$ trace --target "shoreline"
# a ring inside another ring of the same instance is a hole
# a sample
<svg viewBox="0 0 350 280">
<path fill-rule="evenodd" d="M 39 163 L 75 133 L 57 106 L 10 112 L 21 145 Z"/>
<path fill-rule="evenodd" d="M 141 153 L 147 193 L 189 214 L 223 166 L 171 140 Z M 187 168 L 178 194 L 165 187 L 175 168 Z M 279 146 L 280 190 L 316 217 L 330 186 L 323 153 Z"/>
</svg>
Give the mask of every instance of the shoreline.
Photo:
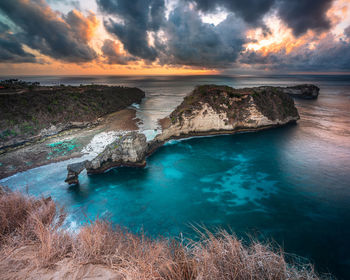
<svg viewBox="0 0 350 280">
<path fill-rule="evenodd" d="M 205 132 L 196 132 L 185 134 L 183 134 L 179 136 L 173 136 L 169 138 L 164 142 L 167 143 L 172 140 L 185 140 L 191 138 L 208 137 L 212 137 L 224 135 L 232 135 L 242 133 L 252 133 L 260 131 L 267 130 L 275 128 L 283 127 L 291 125 L 297 125 L 297 120 L 291 120 L 291 121 L 281 124 L 268 125 L 255 128 L 240 128 L 233 130 L 212 130 Z"/>
<path fill-rule="evenodd" d="M 283 124 L 268 125 L 261 127 L 245 129 L 244 128 L 240 128 L 236 130 L 227 130 L 223 131 L 213 130 L 206 132 L 197 132 L 185 134 L 177 136 L 173 136 L 163 141 L 156 141 L 153 147 L 147 152 L 146 158 L 152 155 L 160 148 L 170 143 L 170 141 L 182 141 L 197 138 L 212 137 L 228 135 L 233 135 L 243 133 L 252 133 L 276 128 L 280 128 L 295 125 L 297 125 L 297 120 L 292 120 L 288 122 Z M 90 174 L 95 174 L 94 172 Z"/>
<path fill-rule="evenodd" d="M 146 139 L 147 147 L 142 151 L 144 159 L 140 162 L 131 160 L 109 159 L 105 162 L 106 166 L 102 167 L 99 162 L 95 162 L 95 167 L 87 168 L 89 174 L 100 173 L 111 168 L 125 165 L 138 167 L 145 166 L 145 158 L 151 155 L 159 148 L 169 141 L 193 137 L 223 135 L 259 131 L 287 125 L 295 122 L 300 118 L 293 100 L 284 91 L 292 88 L 269 87 L 257 87 L 241 89 L 236 89 L 225 86 L 209 85 L 197 86 L 167 118 L 157 120 L 162 129 L 161 133 L 156 135 L 154 139 Z M 37 167 L 74 158 L 80 158 L 87 154 L 95 154 L 94 160 L 103 152 L 105 148 L 115 140 L 117 136 L 122 136 L 124 132 L 140 131 L 139 125 L 143 121 L 136 117 L 136 110 L 128 107 L 118 111 L 110 113 L 87 124 L 86 128 L 65 131 L 49 137 L 32 144 L 31 143 L 0 155 L 0 179 Z M 312 85 L 299 85 L 292 89 L 302 92 L 312 92 L 318 88 Z M 101 140 L 94 138 L 100 136 Z M 68 127 L 72 123 L 67 123 Z M 96 147 L 101 150 L 96 151 Z"/>
<path fill-rule="evenodd" d="M 195 138 L 214 137 L 218 136 L 233 135 L 243 133 L 251 133 L 268 130 L 275 128 L 277 128 L 297 125 L 297 121 L 291 121 L 287 123 L 280 125 L 271 125 L 257 128 L 247 129 L 240 129 L 228 131 L 218 131 L 214 130 L 206 133 L 205 132 L 199 133 L 193 133 L 169 138 L 165 141 L 159 142 L 156 143 L 154 148 L 150 149 L 148 153 L 147 152 L 147 157 L 151 156 L 160 148 L 166 145 L 171 144 L 171 141 L 184 141 Z M 4 177 L 2 175 L 0 171 L 0 183 L 11 177 L 16 175 L 17 173 L 21 173 L 29 170 L 52 164 L 70 160 L 74 159 L 78 159 L 83 160 L 85 156 L 89 156 L 85 153 L 80 153 L 78 154 L 73 154 L 58 158 L 50 160 L 47 162 L 41 162 L 36 165 L 28 166 L 25 168 L 17 170 Z M 111 166 L 103 173 L 105 173 L 112 169 L 120 167 L 118 166 L 115 167 Z M 120 132 L 121 134 L 124 132 L 128 132 L 128 130 L 120 130 L 114 132 Z M 134 166 L 129 164 L 128 167 L 141 167 L 138 165 Z M 95 175 L 100 173 L 93 173 L 92 171 L 91 175 Z M 1 154 L 0 159 L 1 161 Z M 1 172 L 1 165 L 0 170 Z"/>
<path fill-rule="evenodd" d="M 102 119 L 97 126 L 66 130 L 54 135 L 38 141 L 20 146 L 0 154 L 0 180 L 10 177 L 18 173 L 42 166 L 50 164 L 83 157 L 89 153 L 83 151 L 91 142 L 95 136 L 104 133 L 122 134 L 129 131 L 134 131 L 139 129 L 138 124 L 140 121 L 136 116 L 136 110 L 132 108 L 126 108 L 107 115 L 101 118 Z M 62 148 L 62 150 L 56 150 Z"/>
</svg>

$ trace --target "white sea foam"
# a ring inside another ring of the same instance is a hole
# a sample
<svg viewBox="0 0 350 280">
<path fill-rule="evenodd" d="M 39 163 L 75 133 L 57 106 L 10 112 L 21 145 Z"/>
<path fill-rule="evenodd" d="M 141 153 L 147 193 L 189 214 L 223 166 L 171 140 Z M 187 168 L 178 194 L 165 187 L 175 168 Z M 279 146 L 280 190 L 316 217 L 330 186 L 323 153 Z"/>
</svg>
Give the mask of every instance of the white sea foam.
<svg viewBox="0 0 350 280">
<path fill-rule="evenodd" d="M 134 104 L 130 105 L 130 107 L 133 107 L 137 109 L 140 109 L 140 104 L 136 103 L 132 103 Z"/>
<path fill-rule="evenodd" d="M 107 145 L 111 144 L 117 137 L 126 133 L 128 133 L 124 131 L 111 131 L 107 132 L 102 132 L 94 136 L 90 143 L 85 147 L 83 148 L 82 153 L 88 154 L 89 158 L 91 158 L 91 159 L 95 157 L 105 149 Z"/>
<path fill-rule="evenodd" d="M 140 130 L 139 132 L 144 134 L 146 137 L 147 141 L 150 141 L 154 139 L 160 132 L 159 130 L 151 129 L 147 130 Z"/>
</svg>

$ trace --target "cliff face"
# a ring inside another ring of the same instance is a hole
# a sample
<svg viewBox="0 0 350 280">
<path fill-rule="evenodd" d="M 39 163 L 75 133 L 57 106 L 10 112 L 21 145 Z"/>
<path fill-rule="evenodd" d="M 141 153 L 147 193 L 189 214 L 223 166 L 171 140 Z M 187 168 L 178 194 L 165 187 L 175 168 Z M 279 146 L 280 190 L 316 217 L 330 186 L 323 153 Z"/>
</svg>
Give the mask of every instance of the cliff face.
<svg viewBox="0 0 350 280">
<path fill-rule="evenodd" d="M 164 132 L 156 138 L 161 141 L 166 141 L 167 139 L 183 137 L 194 135 L 202 135 L 228 133 L 243 130 L 253 130 L 286 124 L 298 120 L 299 116 L 293 100 L 288 94 L 284 93 L 282 88 L 270 87 L 264 87 L 241 89 L 235 89 L 225 86 L 210 85 L 206 86 L 199 86 L 172 112 L 170 116 L 160 121 Z"/>
</svg>

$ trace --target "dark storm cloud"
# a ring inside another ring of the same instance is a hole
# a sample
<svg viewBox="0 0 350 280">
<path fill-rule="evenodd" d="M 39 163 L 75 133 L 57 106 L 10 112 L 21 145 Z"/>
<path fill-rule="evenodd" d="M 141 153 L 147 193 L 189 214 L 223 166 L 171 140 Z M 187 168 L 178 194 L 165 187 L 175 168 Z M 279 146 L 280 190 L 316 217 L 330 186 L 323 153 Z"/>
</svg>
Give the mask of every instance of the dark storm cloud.
<svg viewBox="0 0 350 280">
<path fill-rule="evenodd" d="M 236 59 L 239 53 L 243 50 L 242 46 L 245 42 L 244 35 L 245 27 L 243 22 L 232 15 L 228 16 L 223 22 L 216 26 L 203 22 L 196 11 L 183 7 L 178 7 L 169 15 L 169 19 L 166 24 L 163 30 L 164 34 L 167 39 L 166 43 L 161 47 L 160 63 L 180 65 L 186 65 L 211 68 L 216 67 L 224 68 L 230 66 Z"/>
<path fill-rule="evenodd" d="M 278 12 L 281 19 L 285 21 L 289 27 L 293 28 L 293 33 L 297 36 L 303 34 L 308 30 L 321 31 L 328 30 L 331 26 L 330 22 L 326 15 L 326 13 L 331 6 L 333 0 L 300 0 L 296 1 L 284 0 L 278 2 Z"/>
<path fill-rule="evenodd" d="M 165 7 L 164 0 L 136 0 L 132 1 L 128 0 L 96 0 L 101 10 L 109 14 L 116 16 L 124 22 L 121 23 L 111 18 L 107 19 L 104 23 L 107 31 L 118 37 L 123 44 L 125 49 L 132 55 L 151 61 L 154 61 L 157 57 L 157 53 L 156 49 L 148 44 L 148 36 L 147 31 L 157 31 L 165 20 L 165 14 L 164 16 Z"/>
<path fill-rule="evenodd" d="M 9 33 L 10 29 L 7 25 L 1 22 L 0 23 L 0 62 L 10 62 L 15 63 L 32 62 L 36 62 L 35 56 L 29 53 L 25 52 L 21 44 L 18 40 L 13 34 Z"/>
<path fill-rule="evenodd" d="M 245 41 L 243 34 L 245 27 L 242 21 L 231 15 L 223 22 L 216 26 L 202 22 L 202 21 L 197 11 L 189 9 L 187 4 L 181 1 L 177 3 L 178 5 L 170 14 L 168 19 L 165 18 L 165 9 L 163 0 L 132 1 L 126 0 L 97 0 L 101 10 L 119 19 L 119 20 L 110 18 L 104 22 L 106 28 L 110 33 L 115 35 L 123 44 L 125 49 L 132 55 L 149 61 L 153 61 L 158 58 L 161 64 L 183 65 L 203 67 L 226 67 L 232 64 L 241 50 L 242 46 Z M 148 38 L 148 32 L 154 32 L 154 45 L 150 46 Z M 161 29 L 163 38 L 156 33 Z"/>
<path fill-rule="evenodd" d="M 197 8 L 205 12 L 212 11 L 219 7 L 224 8 L 242 17 L 247 23 L 254 24 L 261 24 L 262 17 L 271 10 L 276 10 L 278 15 L 289 27 L 293 29 L 294 34 L 298 36 L 304 33 L 308 30 L 321 31 L 326 30 L 330 28 L 330 22 L 326 15 L 326 13 L 332 4 L 333 0 L 270 0 L 186 0 L 189 2 L 193 2 L 197 4 Z"/>
<path fill-rule="evenodd" d="M 47 5 L 44 1 L 40 0 L 25 1 L 23 0 L 13 0 L 9 1 L 0 1 L 0 12 L 2 12 L 23 31 L 15 35 L 23 43 L 34 49 L 38 50 L 42 53 L 51 57 L 69 62 L 85 62 L 90 61 L 96 58 L 96 53 L 87 43 L 86 37 L 80 33 L 81 29 L 74 27 L 69 20 L 65 21 L 57 16 Z M 82 21 L 88 21 L 89 19 L 80 17 L 75 19 L 74 25 Z M 73 15 L 68 15 L 66 19 L 72 19 Z M 86 25 L 86 22 L 81 23 Z"/>
<path fill-rule="evenodd" d="M 136 58 L 129 56 L 121 54 L 118 49 L 119 47 L 114 41 L 107 39 L 106 39 L 101 49 L 103 53 L 103 55 L 106 59 L 108 64 L 116 64 L 125 65 L 129 63 L 130 61 L 134 61 L 137 59 Z"/>
<path fill-rule="evenodd" d="M 267 30 L 262 22 L 263 16 L 270 12 L 275 12 L 293 31 L 295 35 L 301 35 L 310 29 L 317 32 L 330 28 L 330 24 L 326 14 L 333 0 L 301 0 L 297 1 L 281 0 L 180 0 L 175 3 L 175 7 L 170 13 L 169 17 L 165 19 L 165 11 L 164 0 L 138 0 L 134 1 L 124 0 L 97 0 L 100 9 L 109 15 L 104 24 L 108 32 L 116 36 L 124 44 L 124 49 L 133 56 L 150 61 L 158 59 L 160 64 L 186 65 L 190 66 L 226 68 L 233 64 L 243 49 L 243 45 L 247 42 L 244 35 L 248 25 L 259 26 Z M 214 12 L 218 9 L 226 9 L 229 13 L 226 19 L 217 26 L 203 22 L 198 11 L 207 12 Z M 150 45 L 148 38 L 149 32 L 153 32 L 154 38 L 154 44 Z M 195 10 L 188 7 L 188 3 L 194 3 Z M 157 32 L 161 29 L 162 35 Z"/>
<path fill-rule="evenodd" d="M 107 31 L 120 40 L 126 53 L 120 51 L 119 43 L 108 39 L 103 41 L 101 61 L 110 64 L 127 64 L 138 59 L 144 59 L 146 63 L 156 62 L 162 65 L 174 65 L 223 69 L 236 66 L 238 62 L 263 68 L 268 67 L 272 69 L 318 70 L 349 69 L 350 61 L 349 49 L 350 27 L 344 29 L 344 40 L 338 40 L 329 34 L 326 39 L 321 40 L 313 50 L 306 44 L 289 53 L 282 51 L 265 55 L 258 52 L 244 50 L 244 46 L 247 42 L 246 31 L 253 26 L 265 28 L 262 18 L 271 12 L 280 17 L 293 31 L 297 37 L 310 30 L 317 32 L 328 30 L 331 26 L 326 14 L 332 4 L 332 0 L 301 0 L 295 1 L 279 0 L 178 0 L 173 2 L 172 10 L 166 18 L 165 0 L 97 0 L 98 7 L 104 14 L 104 25 Z M 24 45 L 53 58 L 65 61 L 78 63 L 91 61 L 97 58 L 97 54 L 89 45 L 97 21 L 94 15 L 83 16 L 80 12 L 72 11 L 65 15 L 53 11 L 44 0 L 18 0 L 0 1 L 0 12 L 6 21 L 0 24 L 0 62 L 38 62 L 34 55 L 25 51 Z M 201 13 L 213 12 L 223 9 L 227 11 L 227 18 L 218 25 L 204 23 L 201 17 Z M 64 3 L 78 3 L 77 0 L 58 0 Z M 8 21 L 13 30 L 7 25 Z"/>
</svg>

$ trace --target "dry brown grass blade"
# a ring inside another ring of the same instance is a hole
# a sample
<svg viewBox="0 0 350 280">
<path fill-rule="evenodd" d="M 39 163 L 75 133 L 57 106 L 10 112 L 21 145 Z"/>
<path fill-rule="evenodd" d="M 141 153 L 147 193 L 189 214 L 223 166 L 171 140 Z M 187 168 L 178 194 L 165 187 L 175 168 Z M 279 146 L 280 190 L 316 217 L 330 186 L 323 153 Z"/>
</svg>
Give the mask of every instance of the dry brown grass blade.
<svg viewBox="0 0 350 280">
<path fill-rule="evenodd" d="M 247 246 L 235 236 L 223 230 L 219 230 L 214 234 L 202 226 L 196 229 L 201 241 L 168 240 L 163 238 L 155 239 L 148 238 L 143 234 L 134 234 L 120 228 L 114 228 L 110 223 L 98 219 L 82 227 L 78 234 L 69 234 L 61 228 L 65 218 L 64 212 L 56 207 L 55 203 L 49 198 L 37 198 L 29 197 L 17 192 L 0 192 L 0 274 L 7 279 L 15 278 L 19 275 L 24 275 L 28 278 L 35 279 L 38 269 L 49 267 L 56 267 L 59 262 L 69 263 L 73 270 L 82 265 L 100 265 L 114 270 L 118 279 L 210 280 L 249 280 L 256 279 L 285 280 L 290 279 L 311 280 L 322 279 L 314 271 L 311 265 L 301 265 L 296 258 L 294 263 L 287 263 L 282 249 L 274 246 L 253 241 Z"/>
</svg>

